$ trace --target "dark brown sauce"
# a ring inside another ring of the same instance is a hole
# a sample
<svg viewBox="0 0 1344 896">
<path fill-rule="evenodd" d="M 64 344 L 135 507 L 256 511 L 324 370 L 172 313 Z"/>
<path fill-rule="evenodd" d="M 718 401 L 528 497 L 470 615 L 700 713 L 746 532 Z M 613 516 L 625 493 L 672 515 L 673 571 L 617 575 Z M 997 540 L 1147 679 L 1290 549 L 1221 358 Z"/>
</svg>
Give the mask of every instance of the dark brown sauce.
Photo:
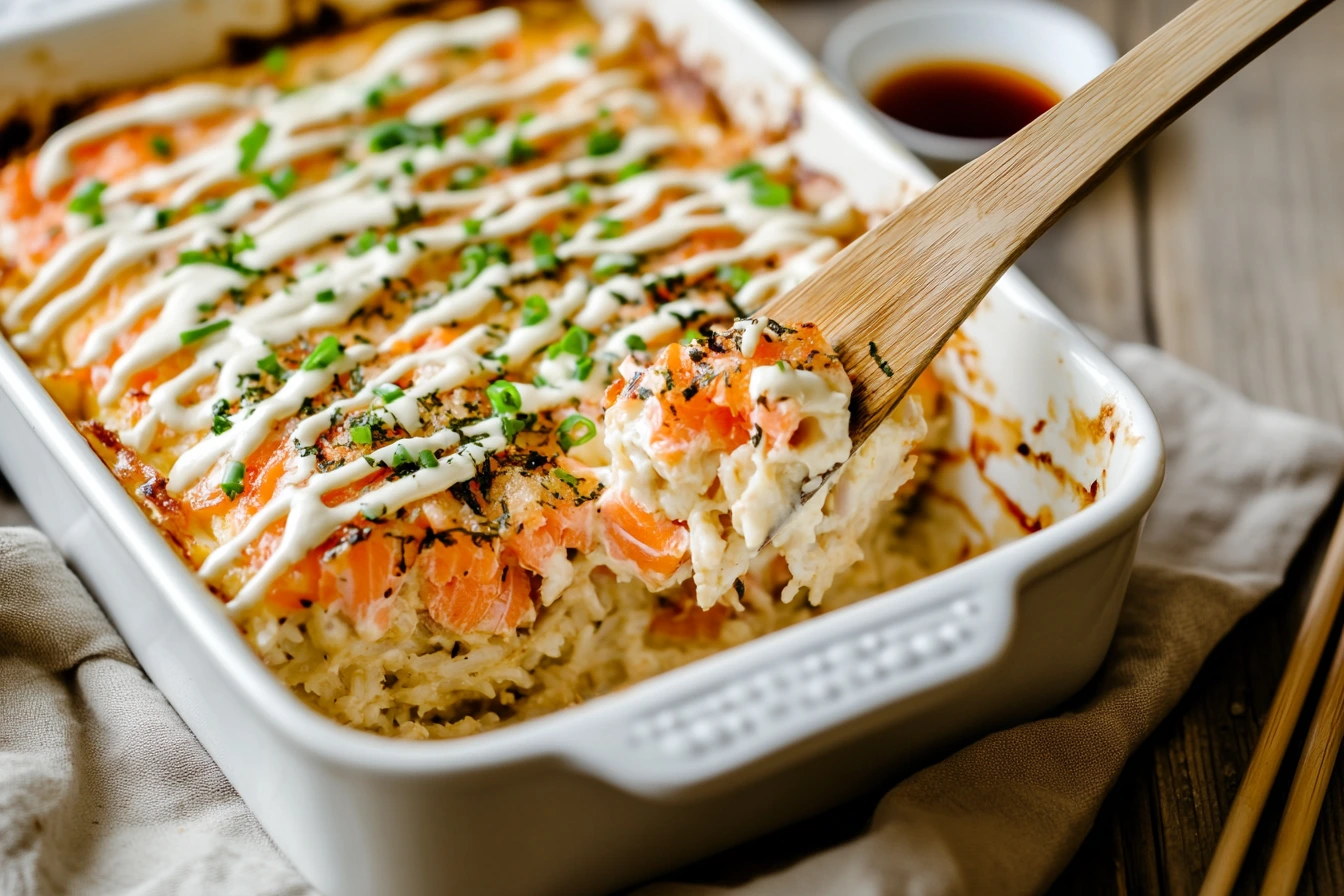
<svg viewBox="0 0 1344 896">
<path fill-rule="evenodd" d="M 997 64 L 958 60 L 940 60 L 920 63 L 894 71 L 881 80 L 870 92 L 870 100 L 882 112 L 911 126 L 934 133 L 967 138 L 1002 138 L 1011 135 L 1059 102 L 1058 92 L 1031 76 Z"/>
</svg>

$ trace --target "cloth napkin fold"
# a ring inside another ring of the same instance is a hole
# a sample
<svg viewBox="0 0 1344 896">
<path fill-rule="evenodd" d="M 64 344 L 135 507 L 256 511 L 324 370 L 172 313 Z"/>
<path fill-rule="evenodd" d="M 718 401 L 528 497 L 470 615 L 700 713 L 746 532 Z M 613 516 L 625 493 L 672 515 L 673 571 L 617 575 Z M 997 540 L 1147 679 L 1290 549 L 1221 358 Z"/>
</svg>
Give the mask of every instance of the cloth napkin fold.
<svg viewBox="0 0 1344 896">
<path fill-rule="evenodd" d="M 736 888 L 748 894 L 1025 894 L 1044 890 L 1072 857 L 1128 757 L 1179 700 L 1210 650 L 1235 622 L 1278 585 L 1293 554 L 1333 493 L 1344 466 L 1344 433 L 1314 421 L 1251 403 L 1210 378 L 1147 346 L 1119 345 L 1110 353 L 1149 396 L 1165 435 L 1169 456 L 1166 484 L 1148 520 L 1114 644 L 1096 678 L 1066 712 L 987 736 L 903 781 L 881 800 L 866 833 Z M 0 529 L 0 893 L 197 894 L 298 894 L 312 892 L 272 845 L 213 763 L 139 668 L 96 605 L 43 537 L 29 529 Z M 703 880 L 734 861 L 730 857 L 698 867 L 698 884 L 664 882 L 644 888 L 647 895 L 725 892 Z"/>
</svg>

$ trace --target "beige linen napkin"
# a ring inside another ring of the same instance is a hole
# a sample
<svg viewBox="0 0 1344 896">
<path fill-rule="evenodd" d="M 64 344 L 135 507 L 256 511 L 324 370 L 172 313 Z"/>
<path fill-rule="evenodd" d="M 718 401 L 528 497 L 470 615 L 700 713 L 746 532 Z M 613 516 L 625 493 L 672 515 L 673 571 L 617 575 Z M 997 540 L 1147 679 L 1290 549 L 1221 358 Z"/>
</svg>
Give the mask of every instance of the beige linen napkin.
<svg viewBox="0 0 1344 896">
<path fill-rule="evenodd" d="M 881 800 L 868 833 L 741 887 L 747 894 L 1010 894 L 1042 891 L 1069 861 L 1128 756 L 1173 707 L 1216 641 L 1279 582 L 1294 551 L 1331 496 L 1344 464 L 1344 434 L 1318 423 L 1251 403 L 1151 347 L 1118 345 L 1111 353 L 1151 398 L 1168 443 L 1167 483 L 1149 519 L 1114 644 L 1100 673 L 1079 701 L 1062 714 L 995 733 L 905 780 Z M 214 765 L 135 664 L 99 610 L 41 536 L 23 529 L 0 529 L 0 893 L 197 894 L 289 894 L 309 891 L 265 837 Z M 696 868 L 701 885 L 666 883 L 646 888 L 651 893 L 718 892 L 703 882 L 735 864 L 732 854 Z"/>
</svg>

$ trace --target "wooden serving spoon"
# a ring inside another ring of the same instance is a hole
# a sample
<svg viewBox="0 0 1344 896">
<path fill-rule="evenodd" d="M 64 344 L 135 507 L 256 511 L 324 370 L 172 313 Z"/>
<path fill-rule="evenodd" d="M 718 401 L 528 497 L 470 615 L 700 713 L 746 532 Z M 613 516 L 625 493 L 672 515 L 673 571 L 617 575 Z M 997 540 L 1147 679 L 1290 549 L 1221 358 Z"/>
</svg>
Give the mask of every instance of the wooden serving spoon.
<svg viewBox="0 0 1344 896">
<path fill-rule="evenodd" d="M 1246 63 L 1326 5 L 1331 0 L 1200 0 L 1091 82 L 994 149 L 959 170 L 857 239 L 796 288 L 768 302 L 761 313 L 783 322 L 814 322 L 835 346 L 854 383 L 850 428 L 855 450 L 889 414 L 922 371 L 1000 277 L 1038 237 L 1120 163 Z"/>
</svg>

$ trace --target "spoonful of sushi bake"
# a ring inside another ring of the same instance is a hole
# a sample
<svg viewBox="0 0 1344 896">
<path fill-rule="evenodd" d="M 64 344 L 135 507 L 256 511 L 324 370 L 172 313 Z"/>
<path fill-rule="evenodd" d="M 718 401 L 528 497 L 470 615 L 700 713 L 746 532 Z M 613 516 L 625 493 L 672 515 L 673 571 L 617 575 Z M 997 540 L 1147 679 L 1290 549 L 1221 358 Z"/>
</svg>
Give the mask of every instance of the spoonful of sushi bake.
<svg viewBox="0 0 1344 896">
<path fill-rule="evenodd" d="M 954 332 L 1022 252 L 1113 169 L 1243 65 L 1320 9 L 1330 0 L 1200 0 L 1098 77 L 1007 140 L 877 224 L 798 285 L 727 330 L 666 348 L 644 366 L 628 359 L 606 399 L 605 438 L 614 478 L 601 510 L 617 530 L 644 533 L 608 550 L 653 590 L 669 587 L 691 567 L 699 606 L 740 605 L 743 579 L 767 578 L 771 561 L 784 559 L 790 574 L 783 601 L 803 592 L 816 604 L 839 571 L 863 558 L 854 534 L 871 524 L 876 505 L 908 487 L 918 474 L 918 447 L 927 433 L 924 413 L 937 403 L 935 381 L 921 375 Z"/>
<path fill-rule="evenodd" d="M 834 346 L 853 383 L 848 432 L 856 451 L 893 410 L 949 338 L 1003 274 L 1036 239 L 1118 165 L 1245 64 L 1325 6 L 1331 0 L 1199 0 L 1102 74 L 1014 135 L 876 225 L 794 289 L 768 302 L 760 314 L 776 321 L 810 321 Z"/>
</svg>

